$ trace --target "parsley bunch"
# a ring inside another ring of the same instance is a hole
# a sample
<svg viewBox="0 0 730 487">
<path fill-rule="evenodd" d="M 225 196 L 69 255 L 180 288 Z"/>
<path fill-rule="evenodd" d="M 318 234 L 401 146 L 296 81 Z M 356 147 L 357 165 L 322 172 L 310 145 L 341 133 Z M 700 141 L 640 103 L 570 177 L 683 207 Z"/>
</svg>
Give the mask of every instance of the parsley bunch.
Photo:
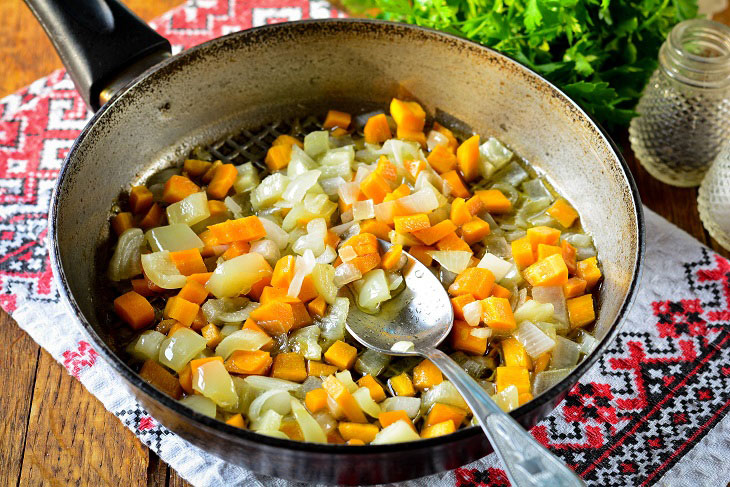
<svg viewBox="0 0 730 487">
<path fill-rule="evenodd" d="M 611 128 L 625 127 L 635 114 L 633 109 L 646 83 L 656 67 L 659 48 L 674 25 L 679 22 L 697 15 L 697 0 L 387 0 L 343 0 L 344 6 L 356 13 L 368 12 L 379 18 L 410 23 L 437 29 L 473 40 L 502 52 L 531 68 L 558 86 L 601 122 Z"/>
</svg>

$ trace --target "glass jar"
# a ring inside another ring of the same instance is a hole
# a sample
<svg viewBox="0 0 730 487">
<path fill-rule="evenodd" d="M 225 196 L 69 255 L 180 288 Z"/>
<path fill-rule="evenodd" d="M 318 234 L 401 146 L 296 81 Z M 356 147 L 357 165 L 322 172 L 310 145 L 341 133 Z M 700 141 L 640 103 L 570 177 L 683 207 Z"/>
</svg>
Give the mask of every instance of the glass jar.
<svg viewBox="0 0 730 487">
<path fill-rule="evenodd" d="M 713 238 L 730 251 L 730 141 L 726 141 L 724 148 L 707 173 L 699 189 L 698 206 L 700 217 L 705 227 Z"/>
<path fill-rule="evenodd" d="M 652 76 L 637 106 L 638 116 L 632 120 L 629 131 L 632 148 L 642 166 L 654 177 L 670 185 L 689 187 L 698 186 L 726 140 L 730 139 L 730 27 L 709 20 L 695 19 L 679 23 L 673 29 L 659 51 L 659 66 Z"/>
</svg>

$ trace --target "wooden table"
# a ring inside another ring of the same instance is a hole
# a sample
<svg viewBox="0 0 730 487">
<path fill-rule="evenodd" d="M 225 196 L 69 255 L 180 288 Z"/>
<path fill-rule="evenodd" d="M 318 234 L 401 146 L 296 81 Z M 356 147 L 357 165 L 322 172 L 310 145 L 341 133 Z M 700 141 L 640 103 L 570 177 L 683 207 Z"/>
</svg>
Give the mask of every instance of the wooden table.
<svg viewBox="0 0 730 487">
<path fill-rule="evenodd" d="M 189 485 L 145 446 L 74 379 L 48 353 L 43 350 L 5 313 L 0 311 L 0 458 L 0 486 L 46 485 L 62 487 L 72 485 L 121 486 L 185 486 Z M 21 1 L 0 2 L 0 64 L 3 68 L 3 75 L 0 79 L 0 97 L 9 94 L 61 66 L 55 53 L 43 32 Z M 697 189 L 679 189 L 665 185 L 652 178 L 636 163 L 625 139 L 617 141 L 626 149 L 625 154 L 638 185 L 642 199 L 645 204 L 701 241 L 726 256 L 730 255 L 711 240 L 700 222 L 696 207 Z M 124 0 L 128 5 L 145 19 L 152 18 L 179 4 L 183 0 Z M 730 23 L 730 8 L 718 16 L 726 23 Z"/>
</svg>

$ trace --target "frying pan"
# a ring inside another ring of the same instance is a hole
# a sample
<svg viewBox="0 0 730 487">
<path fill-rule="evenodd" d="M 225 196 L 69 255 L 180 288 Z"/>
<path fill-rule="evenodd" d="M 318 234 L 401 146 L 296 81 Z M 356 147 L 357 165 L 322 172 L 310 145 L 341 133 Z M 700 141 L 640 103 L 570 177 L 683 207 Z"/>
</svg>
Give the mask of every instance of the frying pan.
<svg viewBox="0 0 730 487">
<path fill-rule="evenodd" d="M 492 451 L 479 428 L 466 428 L 447 436 L 404 444 L 348 447 L 287 441 L 240 430 L 189 410 L 145 382 L 117 355 L 118 345 L 109 326 L 110 302 L 101 285 L 109 256 L 109 215 L 116 198 L 133 184 L 138 184 L 159 169 L 177 164 L 199 144 L 224 161 L 260 160 L 266 147 L 278 133 L 288 133 L 330 108 L 359 113 L 386 106 L 392 97 L 406 93 L 419 100 L 435 119 L 460 131 L 495 136 L 531 163 L 579 210 L 585 228 L 594 238 L 605 274 L 595 332 L 600 345 L 560 383 L 511 413 L 527 429 L 546 415 L 610 345 L 637 289 L 644 246 L 643 213 L 632 177 L 612 142 L 582 109 L 550 83 L 508 57 L 469 41 L 420 27 L 367 20 L 320 20 L 271 25 L 227 35 L 169 57 L 169 44 L 114 0 L 26 0 L 51 37 L 86 103 L 98 110 L 75 142 L 61 170 L 49 212 L 51 257 L 61 296 L 98 351 L 145 408 L 165 426 L 200 448 L 259 473 L 307 482 L 369 484 L 415 478 L 463 465 Z"/>
</svg>

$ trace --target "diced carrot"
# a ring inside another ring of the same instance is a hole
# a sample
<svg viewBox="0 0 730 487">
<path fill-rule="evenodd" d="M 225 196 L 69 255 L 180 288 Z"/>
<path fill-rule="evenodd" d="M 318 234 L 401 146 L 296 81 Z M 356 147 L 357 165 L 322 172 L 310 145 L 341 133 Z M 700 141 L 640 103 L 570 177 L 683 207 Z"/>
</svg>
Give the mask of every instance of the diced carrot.
<svg viewBox="0 0 730 487">
<path fill-rule="evenodd" d="M 498 284 L 495 284 L 492 289 L 491 294 L 491 296 L 497 297 L 504 298 L 508 299 L 511 295 L 510 291 L 504 287 Z"/>
<path fill-rule="evenodd" d="M 249 252 L 250 250 L 250 243 L 243 241 L 237 241 L 231 243 L 229 247 L 221 256 L 224 260 L 229 260 Z"/>
<path fill-rule="evenodd" d="M 562 257 L 562 255 L 554 254 L 531 265 L 523 271 L 524 278 L 533 286 L 561 286 L 567 282 L 568 278 L 568 270 Z"/>
<path fill-rule="evenodd" d="M 322 386 L 327 393 L 342 409 L 345 416 L 350 422 L 366 423 L 367 419 L 354 398 L 343 384 L 335 377 L 331 375 L 324 380 Z"/>
<path fill-rule="evenodd" d="M 434 122 L 433 126 L 433 130 L 434 130 L 444 135 L 448 140 L 447 146 L 450 148 L 452 152 L 456 152 L 459 144 L 457 140 L 452 131 L 436 122 Z"/>
<path fill-rule="evenodd" d="M 203 285 L 196 281 L 188 279 L 186 283 L 180 291 L 179 290 L 178 297 L 199 305 L 203 303 L 208 296 L 208 291 Z"/>
<path fill-rule="evenodd" d="M 413 131 L 405 129 L 399 125 L 396 132 L 398 140 L 399 139 L 411 141 L 418 142 L 421 147 L 425 148 L 427 143 L 426 137 L 423 131 Z"/>
<path fill-rule="evenodd" d="M 202 175 L 211 167 L 212 163 L 207 161 L 195 159 L 185 159 L 183 166 L 183 172 L 190 177 L 198 177 Z"/>
<path fill-rule="evenodd" d="M 132 187 L 129 194 L 129 203 L 131 211 L 136 215 L 143 214 L 149 210 L 153 203 L 153 195 L 146 186 L 141 185 Z"/>
<path fill-rule="evenodd" d="M 533 398 L 532 394 L 529 392 L 523 392 L 518 394 L 518 405 L 521 406 L 526 403 L 532 400 Z"/>
<path fill-rule="evenodd" d="M 248 296 L 255 301 L 260 301 L 260 297 L 262 292 L 264 288 L 270 285 L 271 281 L 271 276 L 266 276 L 254 284 L 253 284 L 250 291 L 249 290 Z"/>
<path fill-rule="evenodd" d="M 403 162 L 405 170 L 410 177 L 412 181 L 415 181 L 421 171 L 425 169 L 426 164 L 423 160 L 417 159 L 412 160 L 406 160 Z"/>
<path fill-rule="evenodd" d="M 208 206 L 211 217 L 215 217 L 221 215 L 228 214 L 228 208 L 226 207 L 224 202 L 216 200 L 208 200 Z"/>
<path fill-rule="evenodd" d="M 266 236 L 266 232 L 260 220 L 257 216 L 253 215 L 234 220 L 230 220 L 217 224 L 208 227 L 213 237 L 220 244 L 230 243 L 236 241 L 245 241 L 247 242 L 257 240 Z"/>
<path fill-rule="evenodd" d="M 139 222 L 139 227 L 145 230 L 151 229 L 161 225 L 165 216 L 165 212 L 157 203 L 153 203 L 147 212 L 144 216 Z"/>
<path fill-rule="evenodd" d="M 379 114 L 369 118 L 365 125 L 364 130 L 363 128 L 366 143 L 375 144 L 384 142 L 392 137 L 391 131 L 385 114 Z"/>
<path fill-rule="evenodd" d="M 294 330 L 306 326 L 310 325 L 314 322 L 312 318 L 308 313 L 306 305 L 302 301 L 298 301 L 292 304 L 291 302 L 292 311 L 294 318 L 294 322 L 292 328 Z"/>
<path fill-rule="evenodd" d="M 220 243 L 217 238 L 210 230 L 205 230 L 198 235 L 199 237 L 206 247 L 212 247 L 220 245 Z"/>
<path fill-rule="evenodd" d="M 529 356 L 526 351 L 525 347 L 514 337 L 510 337 L 501 341 L 500 344 L 502 348 L 502 355 L 506 366 L 516 366 L 523 367 L 530 369 L 532 364 Z"/>
<path fill-rule="evenodd" d="M 201 328 L 200 332 L 202 336 L 206 339 L 207 347 L 213 350 L 221 342 L 223 338 L 218 327 L 212 323 L 209 323 Z"/>
<path fill-rule="evenodd" d="M 267 152 L 265 159 L 265 162 L 268 168 L 272 173 L 285 167 L 290 163 L 292 148 L 288 145 L 281 144 L 270 147 Z"/>
<path fill-rule="evenodd" d="M 175 319 L 184 326 L 189 328 L 194 320 L 200 307 L 196 304 L 177 296 L 175 296 L 168 299 L 164 311 L 164 317 Z"/>
<path fill-rule="evenodd" d="M 438 437 L 450 434 L 456 431 L 456 426 L 452 420 L 448 420 L 425 428 L 421 432 L 421 438 L 425 439 Z"/>
<path fill-rule="evenodd" d="M 132 290 L 145 297 L 154 296 L 156 293 L 164 291 L 161 287 L 159 291 L 153 290 L 150 284 L 156 288 L 158 287 L 145 278 L 141 278 L 137 279 L 131 279 Z"/>
<path fill-rule="evenodd" d="M 349 440 L 345 443 L 349 446 L 364 446 L 365 444 L 366 443 L 357 438 L 353 438 Z"/>
<path fill-rule="evenodd" d="M 323 129 L 330 129 L 338 127 L 346 130 L 349 126 L 351 122 L 351 114 L 334 110 L 329 110 L 323 124 Z"/>
<path fill-rule="evenodd" d="M 568 269 L 570 275 L 574 275 L 577 271 L 577 251 L 573 245 L 563 239 L 560 244 L 562 251 L 562 255 Z"/>
<path fill-rule="evenodd" d="M 399 244 L 397 245 L 393 245 L 383 256 L 381 260 L 381 267 L 385 270 L 391 270 L 395 269 L 398 265 L 402 256 L 403 246 Z"/>
<path fill-rule="evenodd" d="M 357 357 L 357 349 L 341 340 L 337 340 L 332 344 L 324 354 L 324 358 L 327 363 L 337 366 L 341 370 L 343 370 L 351 368 Z"/>
<path fill-rule="evenodd" d="M 311 413 L 315 413 L 327 407 L 327 392 L 323 389 L 319 388 L 307 392 L 305 396 L 305 405 Z"/>
<path fill-rule="evenodd" d="M 291 147 L 296 144 L 298 147 L 303 148 L 303 142 L 289 135 L 282 134 L 275 139 L 272 144 L 274 146 L 283 145 Z"/>
<path fill-rule="evenodd" d="M 571 277 L 563 286 L 564 296 L 568 299 L 573 298 L 584 294 L 587 284 L 587 283 L 584 279 L 577 277 Z"/>
<path fill-rule="evenodd" d="M 469 198 L 471 195 L 464 182 L 459 174 L 456 170 L 452 170 L 442 173 L 441 175 L 442 178 L 447 181 L 451 189 L 451 194 L 456 197 L 463 198 Z"/>
<path fill-rule="evenodd" d="M 295 256 L 291 255 L 287 255 L 280 258 L 275 265 L 271 279 L 271 286 L 287 289 L 289 288 L 295 272 Z"/>
<path fill-rule="evenodd" d="M 206 184 L 210 182 L 213 178 L 217 170 L 222 164 L 221 160 L 216 160 L 218 161 L 213 162 L 206 172 L 201 176 L 201 181 Z"/>
<path fill-rule="evenodd" d="M 457 427 L 461 425 L 466 417 L 467 411 L 455 406 L 453 406 L 436 402 L 430 409 L 424 423 L 424 428 L 446 421 L 452 420 Z"/>
<path fill-rule="evenodd" d="M 496 297 L 488 297 L 482 301 L 482 321 L 489 327 L 497 331 L 501 331 L 510 332 L 516 329 L 516 323 L 512 309 L 508 299 Z"/>
<path fill-rule="evenodd" d="M 535 256 L 537 253 L 538 244 L 554 245 L 558 245 L 561 233 L 560 230 L 545 226 L 538 226 L 527 229 L 527 236 L 530 241 Z"/>
<path fill-rule="evenodd" d="M 536 374 L 545 370 L 546 370 L 551 358 L 551 352 L 546 352 L 541 355 L 535 359 L 533 366 L 533 373 Z"/>
<path fill-rule="evenodd" d="M 457 159 L 452 150 L 446 145 L 437 145 L 431 152 L 427 158 L 428 162 L 434 170 L 441 174 L 451 171 L 457 166 Z"/>
<path fill-rule="evenodd" d="M 275 301 L 279 301 L 291 304 L 293 303 L 300 302 L 299 298 L 292 297 L 288 296 L 288 289 L 284 288 L 275 288 L 271 286 L 268 286 L 263 289 L 259 301 L 263 305 Z"/>
<path fill-rule="evenodd" d="M 356 266 L 362 275 L 371 270 L 376 268 L 380 263 L 381 259 L 379 254 L 377 252 L 359 256 L 349 262 Z"/>
<path fill-rule="evenodd" d="M 472 252 L 471 247 L 454 232 L 452 232 L 441 239 L 437 242 L 436 246 L 439 250 L 448 251 L 446 250 L 463 251 Z"/>
<path fill-rule="evenodd" d="M 416 431 L 412 421 L 408 415 L 405 410 L 396 410 L 392 411 L 385 411 L 381 412 L 378 418 L 382 428 L 385 428 L 391 424 L 395 423 L 397 421 L 404 421 L 409 424 L 414 431 Z"/>
<path fill-rule="evenodd" d="M 448 291 L 451 295 L 456 296 L 463 294 L 470 294 L 476 299 L 484 299 L 490 296 L 491 291 L 495 281 L 495 277 L 488 269 L 476 267 L 472 267 L 466 269 L 460 273 L 449 287 Z"/>
<path fill-rule="evenodd" d="M 475 193 L 481 199 L 485 209 L 489 212 L 498 214 L 501 213 L 505 213 L 511 210 L 512 205 L 509 199 L 498 189 L 491 189 L 487 190 L 480 190 Z"/>
<path fill-rule="evenodd" d="M 134 219 L 132 213 L 128 212 L 120 212 L 112 218 L 112 227 L 117 236 L 121 235 L 125 231 L 129 229 L 134 227 Z"/>
<path fill-rule="evenodd" d="M 450 335 L 452 349 L 462 351 L 477 355 L 484 355 L 486 351 L 487 341 L 487 337 L 481 338 L 477 337 L 471 334 L 472 328 L 467 322 L 460 320 L 455 320 Z"/>
<path fill-rule="evenodd" d="M 528 236 L 524 236 L 511 242 L 512 256 L 518 268 L 522 269 L 531 266 L 535 261 L 535 255 L 533 252 L 530 240 Z"/>
<path fill-rule="evenodd" d="M 446 219 L 429 228 L 413 232 L 413 235 L 426 245 L 432 245 L 439 241 L 456 230 L 456 226 L 450 219 Z"/>
<path fill-rule="evenodd" d="M 198 373 L 198 368 L 206 363 L 213 362 L 217 361 L 223 363 L 223 358 L 219 356 L 215 356 L 211 357 L 205 357 L 197 359 L 191 360 L 189 364 L 192 376 L 193 376 L 193 383 L 195 383 L 196 374 Z"/>
<path fill-rule="evenodd" d="M 490 233 L 490 227 L 488 223 L 478 217 L 474 217 L 471 221 L 466 223 L 461 227 L 462 239 L 469 245 L 473 244 L 481 240 Z"/>
<path fill-rule="evenodd" d="M 358 440 L 365 444 L 372 442 L 379 431 L 378 425 L 367 423 L 340 422 L 338 425 L 338 430 L 343 438 L 348 441 Z"/>
<path fill-rule="evenodd" d="M 384 389 L 380 383 L 372 375 L 368 374 L 358 380 L 357 383 L 360 387 L 367 387 L 370 393 L 371 398 L 375 401 L 380 402 L 384 400 L 386 396 Z"/>
<path fill-rule="evenodd" d="M 508 387 L 514 385 L 517 389 L 519 393 L 528 392 L 530 391 L 530 379 L 529 372 L 525 367 L 511 366 L 501 366 L 496 368 L 496 382 L 497 392 L 501 392 Z"/>
<path fill-rule="evenodd" d="M 178 380 L 174 376 L 155 360 L 149 359 L 144 362 L 140 370 L 139 374 L 142 379 L 160 390 L 174 399 L 179 399 L 182 395 L 182 388 Z"/>
<path fill-rule="evenodd" d="M 350 238 L 342 244 L 342 247 L 351 247 L 355 250 L 356 254 L 360 256 L 378 252 L 378 247 L 377 238 L 375 235 L 368 233 L 361 233 Z"/>
<path fill-rule="evenodd" d="M 262 328 L 271 335 L 277 335 L 283 333 L 287 333 L 294 326 L 294 317 L 292 308 L 290 304 L 279 301 L 273 301 L 260 306 L 251 312 L 250 317 Z"/>
<path fill-rule="evenodd" d="M 398 178 L 398 172 L 397 168 L 393 163 L 389 161 L 387 157 L 382 154 L 379 159 L 376 167 L 375 172 L 379 174 L 386 180 L 392 183 L 396 182 Z"/>
<path fill-rule="evenodd" d="M 539 243 L 537 247 L 537 261 L 542 260 L 552 255 L 562 255 L 562 249 L 558 246 L 550 245 Z"/>
<path fill-rule="evenodd" d="M 360 184 L 360 189 L 363 195 L 365 195 L 368 199 L 372 199 L 375 204 L 382 203 L 385 197 L 391 190 L 390 185 L 386 179 L 377 172 L 374 171 L 364 178 Z"/>
<path fill-rule="evenodd" d="M 261 350 L 252 351 L 244 350 L 235 350 L 225 362 L 225 367 L 228 372 L 237 374 L 254 375 L 266 375 L 272 363 L 272 359 L 269 353 Z"/>
<path fill-rule="evenodd" d="M 395 395 L 400 396 L 411 397 L 415 396 L 416 392 L 413 384 L 410 378 L 404 371 L 403 373 L 397 376 L 390 378 L 388 382 L 390 387 Z"/>
<path fill-rule="evenodd" d="M 213 274 L 212 272 L 204 272 L 202 273 L 195 273 L 188 276 L 187 277 L 187 282 L 194 281 L 204 286 Z"/>
<path fill-rule="evenodd" d="M 470 303 L 475 301 L 474 297 L 470 294 L 462 294 L 451 298 L 451 301 L 454 312 L 454 316 L 456 319 L 463 320 L 465 319 L 463 311 L 464 306 Z"/>
<path fill-rule="evenodd" d="M 238 177 L 238 173 L 236 167 L 232 164 L 222 164 L 217 170 L 206 190 L 209 197 L 215 199 L 223 199 L 231 188 Z"/>
<path fill-rule="evenodd" d="M 163 190 L 162 199 L 164 202 L 169 204 L 177 202 L 192 194 L 200 191 L 200 187 L 193 182 L 188 177 L 177 175 L 173 175 L 166 183 Z"/>
<path fill-rule="evenodd" d="M 114 308 L 117 315 L 134 329 L 138 330 L 147 326 L 154 321 L 154 309 L 145 297 L 133 291 L 130 291 L 114 299 Z"/>
<path fill-rule="evenodd" d="M 595 286 L 602 276 L 600 269 L 598 267 L 597 258 L 594 256 L 578 262 L 577 265 L 577 276 L 586 281 L 586 288 L 590 290 Z"/>
<path fill-rule="evenodd" d="M 245 429 L 246 425 L 245 421 L 243 417 L 240 413 L 236 413 L 238 414 L 235 414 L 225 421 L 228 425 L 238 428 L 243 429 Z"/>
<path fill-rule="evenodd" d="M 186 250 L 173 252 L 169 253 L 170 258 L 180 272 L 182 274 L 186 276 L 193 274 L 206 273 L 207 269 L 201 255 L 199 250 L 196 248 Z"/>
<path fill-rule="evenodd" d="M 462 143 L 458 148 L 456 154 L 458 161 L 458 166 L 463 176 L 465 181 L 469 182 L 475 179 L 479 174 L 479 145 L 480 139 L 478 135 L 474 135 Z"/>
<path fill-rule="evenodd" d="M 441 371 L 429 360 L 424 360 L 413 369 L 413 384 L 417 390 L 421 391 L 430 388 L 443 382 L 443 376 Z"/>
<path fill-rule="evenodd" d="M 252 319 L 248 318 L 244 323 L 242 329 L 247 329 L 257 331 L 266 334 L 268 333 L 262 328 Z M 273 338 L 270 338 L 261 348 L 262 350 L 267 351 L 271 351 L 275 344 Z"/>
<path fill-rule="evenodd" d="M 391 227 L 385 223 L 374 219 L 369 219 L 360 222 L 360 228 L 361 232 L 366 233 L 370 233 L 374 235 L 378 238 L 385 240 L 389 240 L 389 232 L 391 231 Z"/>
<path fill-rule="evenodd" d="M 188 394 L 193 394 L 194 392 L 192 385 L 192 374 L 190 364 L 187 364 L 178 374 L 178 380 L 180 385 L 184 391 Z"/>
<path fill-rule="evenodd" d="M 307 303 L 312 300 L 316 298 L 319 294 L 318 293 L 311 274 L 304 277 L 300 290 L 298 297 L 303 303 Z"/>
<path fill-rule="evenodd" d="M 431 226 L 430 221 L 427 215 L 423 213 L 422 213 L 412 215 L 400 216 L 394 216 L 395 231 L 399 233 L 409 233 L 429 228 Z"/>
<path fill-rule="evenodd" d="M 302 382 L 307 378 L 307 374 L 304 357 L 298 353 L 290 352 L 292 353 L 279 353 L 274 358 L 271 373 L 271 377 L 297 382 Z"/>
<path fill-rule="evenodd" d="M 327 444 L 347 444 L 342 438 L 337 430 L 333 428 L 326 433 L 327 439 Z M 350 441 L 357 443 L 357 440 L 352 440 Z M 346 442 L 349 444 L 351 442 Z"/>
<path fill-rule="evenodd" d="M 433 246 L 419 245 L 414 245 L 409 247 L 408 251 L 414 258 L 418 260 L 426 266 L 431 266 L 433 258 L 427 253 L 432 250 L 437 250 Z"/>
<path fill-rule="evenodd" d="M 384 202 L 397 200 L 402 197 L 410 195 L 411 193 L 410 187 L 405 184 L 401 184 L 400 186 L 391 192 L 384 198 Z"/>
<path fill-rule="evenodd" d="M 455 198 L 452 202 L 450 214 L 450 219 L 456 226 L 460 226 L 472 220 L 472 216 L 467 207 L 466 206 L 466 202 L 464 198 Z"/>
<path fill-rule="evenodd" d="M 181 329 L 188 328 L 178 322 L 173 320 L 174 322 L 173 324 L 167 333 L 167 337 L 172 337 L 177 331 Z"/>
<path fill-rule="evenodd" d="M 339 236 L 335 233 L 328 229 L 325 240 L 325 244 L 331 246 L 332 248 L 336 248 L 340 241 L 341 240 Z"/>
<path fill-rule="evenodd" d="M 307 304 L 307 308 L 310 314 L 321 318 L 325 316 L 327 304 L 323 297 L 320 295 L 314 299 Z"/>
<path fill-rule="evenodd" d="M 574 222 L 578 217 L 578 214 L 574 208 L 563 198 L 559 198 L 545 211 L 561 224 L 565 228 L 571 227 Z"/>
<path fill-rule="evenodd" d="M 426 114 L 422 107 L 416 102 L 411 102 L 400 100 L 395 98 L 391 101 L 390 108 L 390 112 L 398 127 L 410 131 L 418 132 L 423 130 L 425 124 Z"/>
<path fill-rule="evenodd" d="M 202 330 L 208 323 L 206 318 L 202 310 L 203 309 L 199 309 L 197 314 L 191 325 L 191 329 L 198 331 Z"/>
<path fill-rule="evenodd" d="M 335 374 L 339 369 L 335 366 L 323 363 L 318 361 L 308 360 L 307 365 L 307 371 L 309 376 L 322 377 L 326 377 L 330 375 Z"/>
<path fill-rule="evenodd" d="M 569 298 L 566 302 L 571 328 L 577 328 L 589 324 L 595 320 L 595 312 L 593 302 L 593 297 L 590 293 L 585 295 L 570 299 Z"/>
</svg>

